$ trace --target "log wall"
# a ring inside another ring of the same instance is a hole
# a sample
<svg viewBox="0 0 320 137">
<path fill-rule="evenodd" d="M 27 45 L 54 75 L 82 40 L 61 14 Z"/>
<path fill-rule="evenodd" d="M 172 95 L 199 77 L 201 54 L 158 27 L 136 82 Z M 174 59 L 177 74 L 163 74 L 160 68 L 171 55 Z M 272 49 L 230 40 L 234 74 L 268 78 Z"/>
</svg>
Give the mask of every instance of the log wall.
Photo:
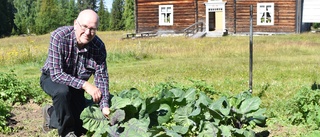
<svg viewBox="0 0 320 137">
<path fill-rule="evenodd" d="M 249 32 L 250 24 L 250 5 L 253 5 L 253 26 L 254 32 L 261 32 L 284 33 L 294 33 L 296 30 L 296 0 L 236 0 L 236 4 L 234 0 L 224 0 L 226 3 L 226 17 L 226 28 L 229 33 L 244 33 Z M 147 31 L 169 31 L 177 33 L 182 33 L 184 29 L 197 22 L 205 22 L 206 18 L 205 7 L 205 3 L 208 0 L 136 0 L 136 29 L 137 33 Z M 257 25 L 257 3 L 274 3 L 274 25 L 262 26 L 264 25 Z M 165 26 L 159 25 L 159 5 L 173 5 L 173 17 L 174 15 L 173 25 L 169 26 Z"/>
<path fill-rule="evenodd" d="M 284 33 L 294 33 L 296 28 L 296 0 L 240 0 L 236 0 L 236 3 L 234 3 L 234 0 L 229 0 L 226 5 L 226 28 L 230 32 L 242 33 L 243 32 L 249 32 L 250 20 L 250 5 L 254 6 L 253 7 L 253 28 L 254 32 L 261 32 Z M 257 3 L 274 3 L 274 25 L 257 25 Z M 236 17 L 234 16 L 234 12 L 236 12 Z M 236 10 L 234 10 L 234 7 L 236 7 Z M 233 5 L 236 4 L 235 6 Z"/>
</svg>

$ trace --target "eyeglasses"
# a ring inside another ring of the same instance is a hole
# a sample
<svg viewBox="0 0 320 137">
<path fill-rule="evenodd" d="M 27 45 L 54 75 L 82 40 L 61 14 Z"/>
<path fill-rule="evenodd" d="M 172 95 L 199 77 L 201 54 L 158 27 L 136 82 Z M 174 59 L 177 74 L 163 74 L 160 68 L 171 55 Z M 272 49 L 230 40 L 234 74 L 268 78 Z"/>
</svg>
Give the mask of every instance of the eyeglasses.
<svg viewBox="0 0 320 137">
<path fill-rule="evenodd" d="M 77 24 L 80 26 L 81 30 L 85 32 L 86 31 L 89 29 L 89 31 L 91 34 L 95 34 L 97 30 L 97 28 L 87 28 L 89 27 L 85 25 L 81 25 L 78 21 L 77 19 Z"/>
</svg>

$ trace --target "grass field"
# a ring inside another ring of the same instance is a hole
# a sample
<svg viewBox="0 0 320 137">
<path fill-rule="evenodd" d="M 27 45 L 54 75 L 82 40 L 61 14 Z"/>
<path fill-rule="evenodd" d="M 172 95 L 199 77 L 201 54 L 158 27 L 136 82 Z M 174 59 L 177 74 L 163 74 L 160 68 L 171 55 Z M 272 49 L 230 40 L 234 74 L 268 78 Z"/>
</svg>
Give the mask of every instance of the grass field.
<svg viewBox="0 0 320 137">
<path fill-rule="evenodd" d="M 216 38 L 211 38 L 191 39 L 183 37 L 160 37 L 141 39 L 121 39 L 126 32 L 99 32 L 97 35 L 105 42 L 108 53 L 108 67 L 110 82 L 110 89 L 111 93 L 117 92 L 134 87 L 141 91 L 146 96 L 151 96 L 155 94 L 151 89 L 160 83 L 171 82 L 176 82 L 182 85 L 191 85 L 193 81 L 203 81 L 213 86 L 215 90 L 224 94 L 233 95 L 249 89 L 249 36 L 228 36 Z M 263 107 L 267 108 L 267 114 L 271 117 L 268 128 L 273 136 L 301 136 L 307 133 L 313 133 L 313 131 L 308 131 L 303 125 L 295 126 L 286 123 L 284 115 L 279 114 L 285 107 L 283 105 L 286 101 L 294 96 L 297 91 L 304 87 L 310 88 L 314 83 L 320 83 L 319 69 L 320 53 L 320 34 L 304 33 L 306 34 L 299 34 L 264 36 L 254 36 L 253 41 L 253 94 L 261 97 Z M 50 34 L 40 36 L 14 37 L 0 39 L 0 61 L 1 65 L 0 72 L 6 72 L 12 68 L 17 73 L 19 78 L 24 79 L 32 80 L 34 85 L 37 86 L 41 67 L 46 58 Z"/>
</svg>

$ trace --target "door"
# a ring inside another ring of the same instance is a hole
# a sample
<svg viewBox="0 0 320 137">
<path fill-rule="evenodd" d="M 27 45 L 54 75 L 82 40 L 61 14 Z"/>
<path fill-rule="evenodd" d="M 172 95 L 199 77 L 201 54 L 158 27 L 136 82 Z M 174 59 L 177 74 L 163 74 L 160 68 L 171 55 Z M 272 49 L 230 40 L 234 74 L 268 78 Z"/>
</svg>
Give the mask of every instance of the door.
<svg viewBox="0 0 320 137">
<path fill-rule="evenodd" d="M 209 12 L 209 31 L 215 31 L 216 29 L 216 14 L 215 13 L 217 12 Z"/>
<path fill-rule="evenodd" d="M 205 2 L 206 8 L 206 25 L 205 23 L 206 32 L 213 31 L 225 32 L 226 31 L 225 26 L 225 4 L 227 3 L 221 0 L 209 0 L 206 4 Z"/>
</svg>

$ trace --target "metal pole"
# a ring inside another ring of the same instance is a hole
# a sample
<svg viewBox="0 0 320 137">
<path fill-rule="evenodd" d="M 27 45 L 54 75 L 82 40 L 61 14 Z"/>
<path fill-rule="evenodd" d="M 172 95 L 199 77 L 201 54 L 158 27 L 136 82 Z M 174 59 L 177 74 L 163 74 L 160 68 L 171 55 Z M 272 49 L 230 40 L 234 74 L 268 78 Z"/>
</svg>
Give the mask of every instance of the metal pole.
<svg viewBox="0 0 320 137">
<path fill-rule="evenodd" d="M 234 23 L 233 21 L 234 25 L 234 34 L 236 34 L 236 24 L 237 26 L 236 21 L 237 21 L 236 18 L 236 10 L 237 12 L 236 5 L 236 0 L 234 0 L 233 9 L 234 7 Z"/>
<path fill-rule="evenodd" d="M 249 63 L 249 92 L 252 93 L 252 79 L 253 63 L 253 20 L 252 22 L 253 18 L 252 20 L 253 16 L 252 18 L 253 14 L 253 7 L 254 6 L 250 5 L 250 43 L 249 48 L 250 52 Z"/>
</svg>

